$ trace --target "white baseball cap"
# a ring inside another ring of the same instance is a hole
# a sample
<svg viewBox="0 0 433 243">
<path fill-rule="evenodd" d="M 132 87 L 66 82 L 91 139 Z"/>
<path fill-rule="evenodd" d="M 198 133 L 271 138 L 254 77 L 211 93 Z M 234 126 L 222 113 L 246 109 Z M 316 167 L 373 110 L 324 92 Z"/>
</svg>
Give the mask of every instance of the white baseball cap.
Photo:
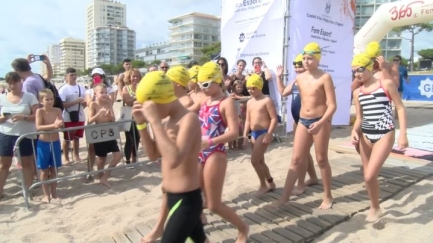
<svg viewBox="0 0 433 243">
<path fill-rule="evenodd" d="M 91 73 L 91 76 L 95 75 L 93 74 L 105 75 L 105 73 L 103 69 L 101 68 L 94 68 Z"/>
</svg>

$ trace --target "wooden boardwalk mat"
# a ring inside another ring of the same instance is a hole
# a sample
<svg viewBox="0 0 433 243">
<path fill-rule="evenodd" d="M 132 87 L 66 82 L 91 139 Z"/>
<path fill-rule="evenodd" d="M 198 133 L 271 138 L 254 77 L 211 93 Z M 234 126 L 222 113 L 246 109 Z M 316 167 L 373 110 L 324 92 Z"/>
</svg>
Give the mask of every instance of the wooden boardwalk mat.
<svg viewBox="0 0 433 243">
<path fill-rule="evenodd" d="M 252 196 L 255 190 L 251 188 L 237 195 L 225 195 L 225 203 L 236 211 L 250 227 L 250 242 L 268 242 L 295 243 L 309 242 L 334 226 L 347 220 L 356 214 L 369 208 L 369 199 L 363 183 L 363 174 L 359 169 L 359 160 L 347 157 L 330 161 L 333 172 L 332 191 L 334 199 L 334 207 L 329 210 L 319 210 L 323 191 L 323 186 L 320 184 L 308 187 L 303 195 L 292 197 L 289 204 L 277 209 L 270 207 L 269 203 L 275 201 L 281 196 L 282 188 L 278 188 L 257 199 Z M 381 201 L 387 200 L 406 188 L 433 174 L 430 169 L 412 168 L 401 166 L 394 160 L 391 166 L 385 165 L 379 175 Z M 237 231 L 233 226 L 218 216 L 205 210 L 209 224 L 204 227 L 210 241 L 226 243 L 235 242 Z M 150 220 L 145 223 L 139 223 L 134 226 L 129 226 L 96 242 L 109 243 L 133 243 L 140 242 L 140 238 L 147 234 L 155 224 L 155 220 Z M 276 181 L 277 185 L 282 185 L 285 181 Z"/>
</svg>

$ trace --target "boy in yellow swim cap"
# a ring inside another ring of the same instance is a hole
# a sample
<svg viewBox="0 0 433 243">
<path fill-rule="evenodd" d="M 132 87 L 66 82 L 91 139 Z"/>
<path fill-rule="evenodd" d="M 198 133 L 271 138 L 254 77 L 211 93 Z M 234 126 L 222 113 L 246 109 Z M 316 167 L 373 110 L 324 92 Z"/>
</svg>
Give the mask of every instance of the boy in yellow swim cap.
<svg viewBox="0 0 433 243">
<path fill-rule="evenodd" d="M 190 75 L 187 69 L 181 66 L 174 66 L 176 67 L 172 67 L 167 71 L 167 75 L 173 82 L 174 87 L 176 96 L 177 96 L 181 104 L 186 108 L 190 107 L 194 104 L 193 100 L 188 95 L 187 88 L 190 81 Z"/>
<path fill-rule="evenodd" d="M 136 95 L 137 100 L 133 108 L 133 116 L 139 130 L 142 143 L 150 160 L 157 160 L 161 155 L 162 186 L 166 192 L 167 203 L 170 216 L 167 223 L 162 236 L 162 242 L 185 242 L 189 236 L 195 242 L 206 242 L 206 238 L 200 218 L 203 204 L 201 194 L 197 158 L 201 145 L 201 136 L 200 125 L 196 114 L 187 110 L 176 97 L 172 81 L 162 71 L 156 71 L 147 74 L 141 81 L 137 88 Z M 152 140 L 146 128 L 147 121 L 151 126 L 156 140 Z M 155 241 L 155 237 L 151 239 L 146 236 L 142 241 Z M 168 118 L 164 126 L 162 122 L 164 118 Z"/>
<path fill-rule="evenodd" d="M 265 163 L 264 155 L 269 145 L 273 140 L 273 134 L 278 122 L 278 120 L 275 106 L 271 98 L 265 96 L 262 92 L 264 81 L 258 74 L 252 74 L 248 79 L 246 83 L 246 87 L 252 98 L 247 102 L 245 128 L 243 133 L 245 146 L 248 142 L 248 134 L 251 130 L 252 155 L 251 158 L 251 162 L 259 178 L 260 186 L 255 196 L 260 196 L 269 191 L 275 189 L 276 186 L 271 175 L 268 167 Z"/>
<path fill-rule="evenodd" d="M 321 55 L 321 48 L 317 43 L 313 42 L 306 45 L 303 50 L 303 65 L 307 71 L 297 75 L 295 81 L 299 88 L 301 100 L 301 108 L 299 121 L 300 125 L 297 126 L 295 135 L 292 159 L 282 196 L 273 206 L 277 207 L 288 202 L 296 181 L 303 171 L 305 166 L 301 165 L 307 162 L 306 157 L 313 143 L 315 147 L 316 159 L 321 171 L 324 193 L 323 201 L 319 207 L 321 209 L 330 209 L 333 204 L 333 200 L 331 192 L 331 180 L 332 174 L 327 154 L 331 128 L 331 121 L 337 107 L 333 81 L 331 75 L 318 68 Z"/>
</svg>

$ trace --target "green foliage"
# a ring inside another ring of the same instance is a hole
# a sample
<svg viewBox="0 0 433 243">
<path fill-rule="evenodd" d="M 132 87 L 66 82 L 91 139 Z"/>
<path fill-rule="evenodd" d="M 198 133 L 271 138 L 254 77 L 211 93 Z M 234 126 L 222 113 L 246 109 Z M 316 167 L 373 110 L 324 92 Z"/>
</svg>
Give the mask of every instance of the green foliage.
<svg viewBox="0 0 433 243">
<path fill-rule="evenodd" d="M 201 65 L 205 64 L 205 63 L 210 61 L 211 60 L 210 57 L 206 56 L 201 56 L 199 60 L 198 61 L 199 64 Z"/>
<path fill-rule="evenodd" d="M 433 31 L 433 24 L 429 23 L 419 23 L 419 24 L 403 26 L 397 27 L 393 29 L 399 35 L 401 35 L 402 32 L 407 31 L 414 35 L 416 35 L 424 31 L 429 32 Z"/>
<path fill-rule="evenodd" d="M 159 65 L 161 62 L 161 60 L 155 60 L 151 62 L 150 62 L 149 66 L 154 65 Z"/>
<path fill-rule="evenodd" d="M 131 63 L 133 68 L 137 68 L 137 69 L 145 67 L 145 62 L 144 62 L 140 60 L 133 60 Z"/>
<path fill-rule="evenodd" d="M 204 47 L 201 48 L 201 52 L 203 53 L 203 56 L 200 60 L 199 63 L 201 63 L 203 57 L 203 61 L 204 59 L 205 61 L 204 57 L 207 57 L 209 61 L 211 58 L 211 56 L 218 54 L 221 52 L 221 42 L 216 42 L 218 43 Z"/>
<path fill-rule="evenodd" d="M 417 52 L 418 55 L 422 57 L 423 60 L 428 59 L 429 59 L 433 60 L 433 49 L 422 49 Z"/>
</svg>

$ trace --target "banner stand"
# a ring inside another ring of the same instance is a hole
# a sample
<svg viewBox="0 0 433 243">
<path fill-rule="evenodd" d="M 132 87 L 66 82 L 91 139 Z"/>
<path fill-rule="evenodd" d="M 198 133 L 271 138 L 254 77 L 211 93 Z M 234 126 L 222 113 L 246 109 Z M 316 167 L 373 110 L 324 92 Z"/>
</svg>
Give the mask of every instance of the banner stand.
<svg viewBox="0 0 433 243">
<path fill-rule="evenodd" d="M 290 35 L 289 37 L 290 29 L 290 16 L 291 18 L 290 11 L 290 0 L 286 0 L 286 11 L 284 17 L 284 30 L 283 51 L 283 58 L 282 62 L 283 68 L 283 83 L 288 86 L 289 82 L 288 78 L 289 76 L 288 62 L 289 57 L 288 52 L 290 44 Z M 281 124 L 285 127 L 287 123 L 288 119 L 287 114 L 287 97 L 281 97 Z M 287 138 L 288 133 L 285 128 L 285 135 L 284 137 Z"/>
</svg>

